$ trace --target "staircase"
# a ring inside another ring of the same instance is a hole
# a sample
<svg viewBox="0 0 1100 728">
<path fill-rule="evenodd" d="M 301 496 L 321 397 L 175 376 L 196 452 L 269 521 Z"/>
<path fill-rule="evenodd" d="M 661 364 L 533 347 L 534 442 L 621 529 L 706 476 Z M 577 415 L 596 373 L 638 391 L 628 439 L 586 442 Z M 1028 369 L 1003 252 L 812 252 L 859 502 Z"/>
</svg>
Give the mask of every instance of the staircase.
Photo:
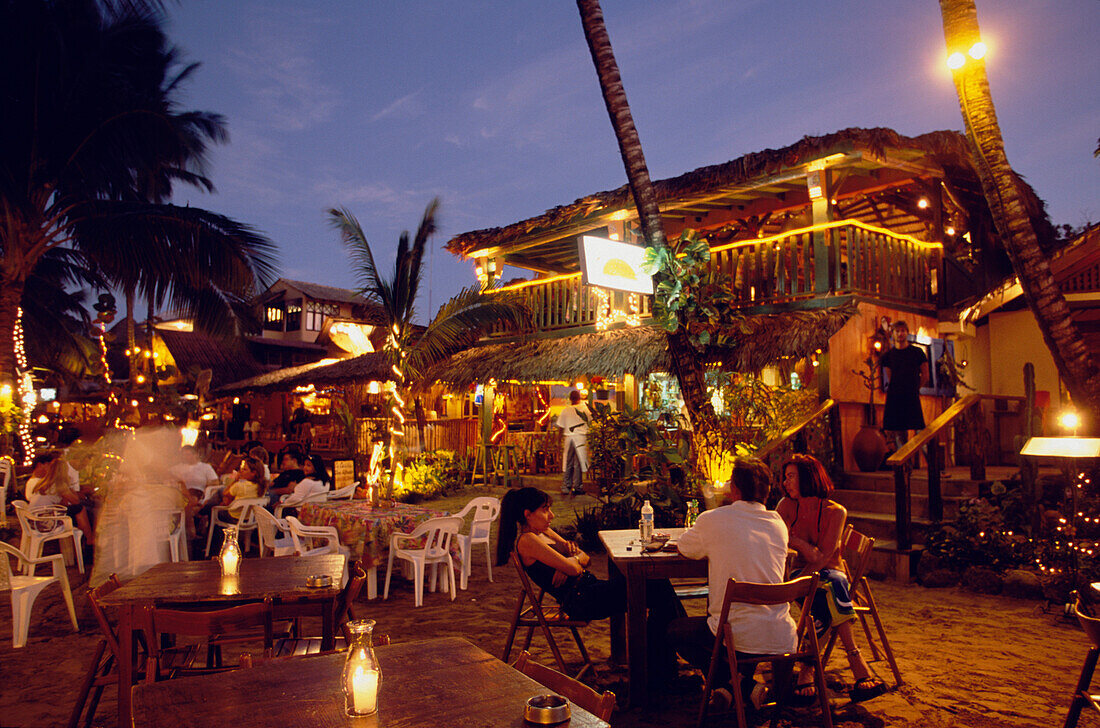
<svg viewBox="0 0 1100 728">
<path fill-rule="evenodd" d="M 832 498 L 847 509 L 849 523 L 857 530 L 875 539 L 875 547 L 870 566 L 871 571 L 889 578 L 907 582 L 915 572 L 916 562 L 923 547 L 925 533 L 931 524 L 928 506 L 928 481 L 926 469 L 913 470 L 910 481 L 913 549 L 902 553 L 897 548 L 895 524 L 895 496 L 894 475 L 893 471 L 859 472 L 845 472 L 840 480 Z M 941 487 L 944 521 L 952 521 L 957 517 L 960 503 L 986 492 L 991 482 L 1010 479 L 1019 469 L 1007 466 L 986 466 L 986 479 L 982 481 L 971 480 L 969 467 L 947 467 L 941 475 Z"/>
</svg>

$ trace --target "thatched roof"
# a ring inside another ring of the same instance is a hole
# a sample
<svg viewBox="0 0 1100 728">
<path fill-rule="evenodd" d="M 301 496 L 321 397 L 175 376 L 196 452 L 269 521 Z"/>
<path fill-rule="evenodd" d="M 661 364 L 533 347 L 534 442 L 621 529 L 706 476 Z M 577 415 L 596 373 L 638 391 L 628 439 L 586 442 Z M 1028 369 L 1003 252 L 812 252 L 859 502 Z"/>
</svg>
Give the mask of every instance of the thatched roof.
<svg viewBox="0 0 1100 728">
<path fill-rule="evenodd" d="M 217 389 L 219 394 L 230 394 L 248 391 L 266 391 L 290 389 L 296 386 L 309 384 L 322 385 L 339 384 L 354 381 L 386 381 L 394 378 L 387 353 L 373 352 L 356 357 L 339 360 L 328 359 L 304 365 L 276 370 L 223 386 Z"/>
<path fill-rule="evenodd" d="M 459 389 L 492 378 L 525 382 L 565 380 L 596 374 L 615 377 L 628 373 L 640 378 L 656 370 L 670 370 L 666 332 L 656 327 L 636 327 L 557 338 L 534 339 L 523 342 L 485 345 L 463 351 L 429 370 L 425 381 L 441 381 Z M 827 346 L 829 339 L 856 311 L 855 302 L 832 308 L 783 312 L 751 316 L 745 322 L 744 331 L 737 346 L 719 350 L 713 347 L 705 353 L 705 359 L 736 371 L 757 371 L 786 357 L 801 358 Z"/>
<path fill-rule="evenodd" d="M 872 167 L 893 167 L 920 178 L 942 177 L 956 198 L 963 198 L 964 206 L 986 207 L 966 136 L 954 131 L 936 131 L 909 138 L 887 128 L 850 128 L 823 136 L 807 137 L 787 147 L 750 153 L 728 162 L 702 167 L 678 176 L 653 182 L 660 210 L 690 216 L 698 203 L 738 204 L 759 196 L 792 196 L 798 189 L 805 196 L 805 179 L 796 175 L 780 176 L 810 162 L 835 154 L 849 155 L 851 168 L 856 175 L 873 173 Z M 465 232 L 451 239 L 444 247 L 458 256 L 484 249 L 507 249 L 514 244 L 529 248 L 532 240 L 548 241 L 577 234 L 580 229 L 592 229 L 605 224 L 613 212 L 634 207 L 629 189 L 625 184 L 617 189 L 586 195 L 569 204 L 557 206 L 540 215 L 505 226 Z M 1022 179 L 1019 184 L 1033 219 L 1049 228 L 1042 202 Z M 888 226 L 913 235 L 920 224 L 919 216 L 901 215 Z M 880 208 L 847 210 L 844 215 L 882 225 Z M 533 250 L 517 257 L 515 264 L 522 266 L 526 258 L 542 260 Z"/>
</svg>

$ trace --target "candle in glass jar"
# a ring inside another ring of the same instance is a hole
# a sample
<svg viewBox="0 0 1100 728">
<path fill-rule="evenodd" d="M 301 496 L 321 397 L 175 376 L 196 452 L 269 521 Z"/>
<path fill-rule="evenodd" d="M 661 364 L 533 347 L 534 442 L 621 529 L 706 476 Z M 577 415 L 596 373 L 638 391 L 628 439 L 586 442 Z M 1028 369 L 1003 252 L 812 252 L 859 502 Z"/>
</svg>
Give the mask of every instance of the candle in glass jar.
<svg viewBox="0 0 1100 728">
<path fill-rule="evenodd" d="M 238 550 L 230 548 L 225 550 L 222 556 L 222 573 L 229 576 L 237 575 L 238 571 L 240 559 L 240 554 Z"/>
<path fill-rule="evenodd" d="M 360 666 L 355 669 L 351 679 L 353 709 L 355 714 L 364 715 L 374 713 L 377 709 L 377 697 L 379 682 L 379 673 L 374 670 L 367 670 Z"/>
</svg>

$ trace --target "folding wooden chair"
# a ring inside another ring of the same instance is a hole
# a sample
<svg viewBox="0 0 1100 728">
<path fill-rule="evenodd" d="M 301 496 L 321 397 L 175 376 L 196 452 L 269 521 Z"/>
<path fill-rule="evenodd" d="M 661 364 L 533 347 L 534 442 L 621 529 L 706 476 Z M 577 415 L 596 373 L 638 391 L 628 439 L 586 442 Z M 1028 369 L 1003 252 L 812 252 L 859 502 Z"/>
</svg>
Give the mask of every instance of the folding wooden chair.
<svg viewBox="0 0 1100 728">
<path fill-rule="evenodd" d="M 146 673 L 146 683 L 183 675 L 206 674 L 234 669 L 237 665 L 223 666 L 219 659 L 205 667 L 197 668 L 187 664 L 170 668 L 165 658 L 170 655 L 176 648 L 167 649 L 161 648 L 160 635 L 169 635 L 208 638 L 258 627 L 263 627 L 264 657 L 271 656 L 273 647 L 272 606 L 270 598 L 262 602 L 250 603 L 218 610 L 198 611 L 157 607 L 147 608 L 144 620 L 149 657 Z"/>
<path fill-rule="evenodd" d="M 846 525 L 841 540 L 841 549 L 845 570 L 850 586 L 850 594 L 856 614 L 860 621 L 872 654 L 872 662 L 881 661 L 885 656 L 895 680 L 895 686 L 900 686 L 903 682 L 895 657 L 885 632 L 868 580 L 865 575 L 875 540 L 856 531 L 850 525 Z M 823 664 L 827 664 L 837 639 L 837 631 L 833 630 L 824 651 L 822 659 Z M 868 614 L 874 622 L 881 646 L 881 651 L 872 635 L 867 619 Z"/>
<path fill-rule="evenodd" d="M 519 671 L 594 715 L 602 721 L 608 722 L 616 704 L 616 696 L 611 690 L 600 694 L 588 686 L 566 675 L 531 660 L 528 652 L 524 650 L 520 654 L 514 666 Z"/>
<path fill-rule="evenodd" d="M 778 673 L 777 666 L 787 667 L 799 663 L 812 667 L 824 728 L 832 728 L 831 714 L 825 684 L 820 650 L 810 610 L 819 579 L 818 574 L 776 584 L 761 584 L 729 580 L 726 587 L 719 625 L 708 670 L 697 725 L 702 726 L 706 718 L 708 703 L 713 690 L 717 665 L 723 658 L 722 651 L 724 646 L 730 670 L 735 710 L 739 728 L 749 728 L 744 710 L 746 696 L 742 692 L 738 671 L 739 664 L 772 663 L 773 674 Z M 729 619 L 730 606 L 735 603 L 762 605 L 788 604 L 796 601 L 801 601 L 801 613 L 796 630 L 797 648 L 795 652 L 769 655 L 737 655 L 735 641 Z M 776 727 L 781 707 L 793 684 L 792 670 L 784 669 L 785 675 L 775 677 L 777 698 L 771 724 Z"/>
<path fill-rule="evenodd" d="M 1079 598 L 1075 602 L 1074 612 L 1081 626 L 1092 645 L 1087 653 L 1064 726 L 1064 728 L 1073 728 L 1077 726 L 1081 711 L 1086 705 L 1100 713 L 1100 695 L 1091 694 L 1090 689 L 1095 670 L 1100 653 L 1100 619 L 1088 616 L 1082 613 L 1081 609 L 1082 605 Z"/>
<path fill-rule="evenodd" d="M 348 619 L 355 619 L 353 603 L 357 600 L 367 576 L 367 572 L 360 561 L 354 561 L 350 566 L 349 571 L 351 575 L 340 596 L 336 601 L 334 615 L 334 625 L 344 625 Z M 321 653 L 321 637 L 302 637 L 296 636 L 277 639 L 274 644 L 273 653 L 276 657 L 296 656 Z M 341 651 L 346 649 L 347 642 L 345 638 L 337 637 L 335 651 Z M 278 605 L 275 609 L 276 618 L 280 617 Z M 381 644 L 376 637 L 375 644 Z"/>
<path fill-rule="evenodd" d="M 544 594 L 542 589 L 537 590 L 530 580 L 518 555 L 513 551 L 511 560 L 519 575 L 521 588 L 502 658 L 503 662 L 508 662 L 517 631 L 521 627 L 527 627 L 527 632 L 521 650 L 528 650 L 532 641 L 535 629 L 539 628 L 545 636 L 560 671 L 566 673 L 568 669 L 565 664 L 562 654 L 551 632 L 551 628 L 569 628 L 584 660 L 582 667 L 573 677 L 579 680 L 590 668 L 595 673 L 595 667 L 590 658 L 579 632 L 578 628 L 587 626 L 587 621 L 571 619 L 561 611 L 560 606 L 547 610 L 542 603 Z M 525 608 L 525 602 L 531 605 Z"/>
<path fill-rule="evenodd" d="M 92 611 L 104 637 L 98 644 L 80 687 L 75 705 L 68 724 L 68 728 L 76 728 L 86 705 L 87 709 L 84 719 L 84 728 L 90 728 L 104 690 L 108 686 L 117 684 L 119 640 L 114 627 L 108 620 L 101 601 L 105 597 L 121 586 L 116 574 L 111 574 L 103 584 L 90 590 L 88 594 Z M 142 649 L 136 652 L 133 662 L 135 679 L 144 680 L 146 665 L 146 652 Z M 176 651 L 171 654 L 180 665 L 188 662 L 194 657 L 194 648 L 189 651 Z M 135 644 L 143 644 L 143 640 L 138 640 Z"/>
</svg>

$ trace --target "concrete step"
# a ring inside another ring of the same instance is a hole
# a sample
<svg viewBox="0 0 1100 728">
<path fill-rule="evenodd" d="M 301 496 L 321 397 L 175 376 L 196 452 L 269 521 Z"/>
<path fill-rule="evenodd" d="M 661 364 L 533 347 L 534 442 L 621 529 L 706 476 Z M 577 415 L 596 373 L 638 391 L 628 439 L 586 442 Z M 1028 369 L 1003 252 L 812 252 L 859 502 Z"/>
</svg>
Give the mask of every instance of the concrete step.
<svg viewBox="0 0 1100 728">
<path fill-rule="evenodd" d="M 893 471 L 877 471 L 870 473 L 844 473 L 842 483 L 838 485 L 838 490 L 856 490 L 894 493 L 895 488 Z M 942 473 L 941 478 L 941 493 L 944 498 L 958 496 L 975 497 L 979 494 L 980 482 L 957 476 L 953 473 Z M 910 480 L 910 489 L 913 494 L 927 494 L 927 471 L 917 470 L 912 473 Z"/>
<path fill-rule="evenodd" d="M 895 512 L 895 495 L 892 489 L 888 492 L 878 491 L 838 489 L 832 494 L 832 499 L 844 506 L 850 511 L 879 513 L 892 516 Z M 929 519 L 928 496 L 920 494 L 911 494 L 910 501 L 913 518 Z M 944 496 L 943 501 L 943 518 L 948 521 L 956 518 L 963 498 Z"/>
<path fill-rule="evenodd" d="M 892 510 L 888 513 L 848 510 L 848 521 L 854 529 L 876 540 L 876 550 L 880 543 L 893 542 L 896 537 L 896 527 L 894 514 Z M 930 524 L 927 518 L 914 516 L 912 520 L 911 529 L 912 539 L 915 544 L 923 544 L 925 532 Z"/>
</svg>

